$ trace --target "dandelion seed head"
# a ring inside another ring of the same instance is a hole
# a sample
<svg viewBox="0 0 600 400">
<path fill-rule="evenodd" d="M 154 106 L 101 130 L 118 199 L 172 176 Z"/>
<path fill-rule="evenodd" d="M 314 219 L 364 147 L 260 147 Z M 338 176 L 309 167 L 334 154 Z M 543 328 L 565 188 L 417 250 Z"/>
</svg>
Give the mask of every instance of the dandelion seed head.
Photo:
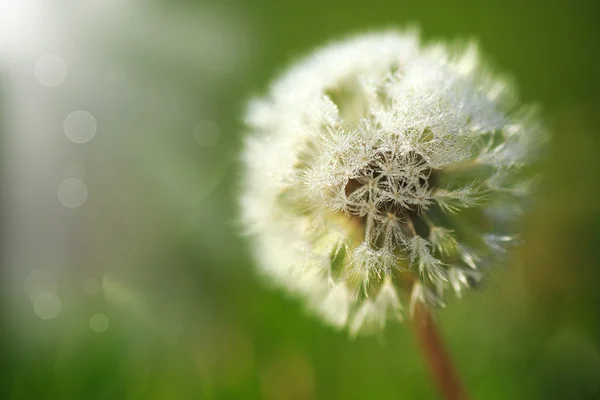
<svg viewBox="0 0 600 400">
<path fill-rule="evenodd" d="M 310 309 L 333 326 L 348 329 L 351 335 L 380 331 L 389 320 L 403 320 L 402 297 L 410 301 L 409 314 L 417 302 L 434 307 L 442 306 L 446 288 L 461 296 L 481 275 L 481 270 L 516 238 L 508 221 L 529 195 L 531 186 L 521 171 L 533 162 L 538 152 L 543 132 L 529 108 L 517 106 L 511 86 L 487 72 L 473 44 L 454 49 L 441 44 L 422 45 L 415 32 L 385 32 L 358 36 L 320 49 L 291 68 L 273 84 L 268 95 L 250 102 L 246 116 L 248 131 L 243 154 L 244 172 L 241 206 L 243 222 L 254 243 L 260 268 L 268 278 L 306 301 Z M 400 284 L 408 276 L 413 288 Z"/>
</svg>

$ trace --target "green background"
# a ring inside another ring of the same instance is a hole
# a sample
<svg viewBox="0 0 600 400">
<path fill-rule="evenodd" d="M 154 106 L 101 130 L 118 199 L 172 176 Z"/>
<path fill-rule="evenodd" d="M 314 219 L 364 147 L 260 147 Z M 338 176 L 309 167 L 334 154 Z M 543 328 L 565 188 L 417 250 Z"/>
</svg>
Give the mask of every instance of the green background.
<svg viewBox="0 0 600 400">
<path fill-rule="evenodd" d="M 154 2 L 130 8 L 127 18 L 109 13 L 98 25 L 78 23 L 65 1 L 61 12 L 71 36 L 62 53 L 76 65 L 61 92 L 43 91 L 44 100 L 62 112 L 76 106 L 89 109 L 98 121 L 98 133 L 87 145 L 73 146 L 56 130 L 61 155 L 58 164 L 73 158 L 85 165 L 89 197 L 81 208 L 60 210 L 51 220 L 66 228 L 59 258 L 44 255 L 53 230 L 34 225 L 19 238 L 26 249 L 4 260 L 3 269 L 10 272 L 9 283 L 3 285 L 3 318 L 0 346 L 1 364 L 0 398 L 15 399 L 426 399 L 437 398 L 409 326 L 392 323 L 381 336 L 350 340 L 346 333 L 334 331 L 306 312 L 301 302 L 263 280 L 256 272 L 248 243 L 240 237 L 237 216 L 238 155 L 243 134 L 243 111 L 248 98 L 264 93 L 270 81 L 298 57 L 331 40 L 362 31 L 418 25 L 425 40 L 477 39 L 489 64 L 514 79 L 522 102 L 537 104 L 552 137 L 543 169 L 545 184 L 538 203 L 521 222 L 524 245 L 512 252 L 507 266 L 497 268 L 484 286 L 460 301 L 452 300 L 438 315 L 439 326 L 468 389 L 475 399 L 600 399 L 600 200 L 598 114 L 600 102 L 599 8 L 592 1 L 516 3 L 351 1 L 305 1 Z M 22 283 L 31 268 L 51 268 L 58 277 L 62 311 L 55 319 L 42 320 L 33 313 Z M 211 120 L 219 127 L 219 140 L 214 147 L 197 146 L 192 136 L 196 121 Z M 126 74 L 118 88 L 98 90 L 97 73 L 104 64 L 118 64 Z M 95 334 L 89 327 L 90 315 L 100 312 L 111 318 L 109 330 Z M 103 293 L 93 296 L 81 294 L 81 282 L 90 277 L 104 282 Z M 5 153 L 3 170 L 7 179 L 18 172 Z M 17 194 L 7 197 L 5 211 L 21 201 Z M 8 144 L 17 132 L 6 129 L 2 135 Z M 44 218 L 50 213 L 42 208 L 30 211 Z M 1 102 L 7 111 L 11 97 L 6 95 Z M 8 83 L 4 94 L 19 90 Z"/>
</svg>

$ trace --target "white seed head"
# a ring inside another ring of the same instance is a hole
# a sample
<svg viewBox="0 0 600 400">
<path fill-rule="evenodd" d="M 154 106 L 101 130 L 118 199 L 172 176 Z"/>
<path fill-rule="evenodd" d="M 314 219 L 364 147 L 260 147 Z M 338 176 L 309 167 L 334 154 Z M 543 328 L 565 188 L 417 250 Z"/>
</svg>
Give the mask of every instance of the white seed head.
<svg viewBox="0 0 600 400">
<path fill-rule="evenodd" d="M 453 50 L 441 44 L 422 46 L 414 33 L 386 32 L 355 37 L 323 48 L 300 62 L 274 83 L 268 96 L 250 102 L 247 114 L 248 133 L 243 154 L 245 168 L 241 200 L 242 220 L 251 236 L 261 269 L 281 286 L 307 300 L 309 307 L 334 326 L 347 327 L 352 335 L 380 330 L 389 319 L 402 320 L 401 297 L 410 298 L 411 310 L 416 302 L 440 307 L 445 289 L 453 289 L 459 296 L 480 277 L 480 270 L 513 239 L 510 222 L 529 194 L 527 167 L 535 157 L 542 135 L 532 112 L 515 105 L 515 97 L 505 82 L 491 76 L 483 66 L 473 45 Z"/>
</svg>

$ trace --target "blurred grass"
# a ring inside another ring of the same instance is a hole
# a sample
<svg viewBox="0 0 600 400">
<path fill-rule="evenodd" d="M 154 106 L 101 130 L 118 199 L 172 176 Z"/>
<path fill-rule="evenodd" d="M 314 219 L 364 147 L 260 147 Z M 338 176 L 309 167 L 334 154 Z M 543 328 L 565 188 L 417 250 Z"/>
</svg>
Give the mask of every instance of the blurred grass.
<svg viewBox="0 0 600 400">
<path fill-rule="evenodd" d="M 90 195 L 84 207 L 59 214 L 60 223 L 69 226 L 63 245 L 68 252 L 60 287 L 63 309 L 57 319 L 42 321 L 32 312 L 18 279 L 5 299 L 0 348 L 2 363 L 0 398 L 113 399 L 312 399 L 436 398 L 410 332 L 404 325 L 391 326 L 382 336 L 350 341 L 345 333 L 336 333 L 305 313 L 301 303 L 263 282 L 255 272 L 250 250 L 238 234 L 236 223 L 237 152 L 243 132 L 241 117 L 247 98 L 264 92 L 269 81 L 297 57 L 330 40 L 363 30 L 419 24 L 425 39 L 476 38 L 494 67 L 509 74 L 517 83 L 523 101 L 539 103 L 553 138 L 546 167 L 546 194 L 523 222 L 525 245 L 512 254 L 510 266 L 498 269 L 485 288 L 439 312 L 440 325 L 474 399 L 600 399 L 600 202 L 597 112 L 600 103 L 598 6 L 592 2 L 549 2 L 530 4 L 455 2 L 328 1 L 267 2 L 263 1 L 205 3 L 172 1 L 153 4 L 150 13 L 131 14 L 132 29 L 147 24 L 139 33 L 160 32 L 145 42 L 127 30 L 111 32 L 110 41 L 78 39 L 77 46 L 94 46 L 98 58 L 117 62 L 126 69 L 131 97 L 79 87 L 64 95 L 67 110 L 83 97 L 102 127 L 87 147 L 67 150 L 84 163 Z M 227 72 L 211 65 L 211 46 L 204 57 L 193 48 L 203 24 L 225 24 L 212 35 L 230 32 L 246 55 L 225 60 Z M 221 132 L 216 148 L 198 148 L 190 135 L 197 120 L 215 120 Z M 89 275 L 105 282 L 104 296 L 81 296 L 79 282 Z M 89 330 L 89 315 L 101 311 L 110 317 L 110 328 L 100 335 Z M 2 267 L 9 269 L 21 268 L 18 257 Z M 119 284 L 107 290 L 106 276 Z"/>
</svg>

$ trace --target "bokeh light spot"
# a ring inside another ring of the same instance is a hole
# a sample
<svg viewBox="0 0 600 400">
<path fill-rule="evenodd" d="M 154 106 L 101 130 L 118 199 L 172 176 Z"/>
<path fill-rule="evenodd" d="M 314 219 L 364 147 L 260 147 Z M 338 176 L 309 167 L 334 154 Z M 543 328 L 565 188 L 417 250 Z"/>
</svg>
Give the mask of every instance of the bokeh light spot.
<svg viewBox="0 0 600 400">
<path fill-rule="evenodd" d="M 109 319 L 106 315 L 101 313 L 97 313 L 92 316 L 89 323 L 91 330 L 96 333 L 102 333 L 106 331 L 109 327 L 110 323 Z"/>
<path fill-rule="evenodd" d="M 88 193 L 86 185 L 80 180 L 76 178 L 67 178 L 59 185 L 58 190 L 58 197 L 61 203 L 65 206 L 71 208 L 75 208 L 81 206 L 85 201 L 87 197 Z"/>
<path fill-rule="evenodd" d="M 196 141 L 199 146 L 206 147 L 211 147 L 216 145 L 219 139 L 220 134 L 220 130 L 218 126 L 215 122 L 208 120 L 204 120 L 206 121 L 201 121 L 194 127 L 192 135 Z"/>
<path fill-rule="evenodd" d="M 60 86 L 66 79 L 68 72 L 67 65 L 63 58 L 55 54 L 50 54 L 44 56 L 37 61 L 35 68 L 35 75 L 38 82 L 43 86 L 52 88 Z"/>
<path fill-rule="evenodd" d="M 43 292 L 36 295 L 33 301 L 33 307 L 36 315 L 42 319 L 47 320 L 57 317 L 61 310 L 62 304 L 60 298 L 56 294 L 49 292 Z"/>
<path fill-rule="evenodd" d="M 97 123 L 95 118 L 90 112 L 83 110 L 76 110 L 69 114 L 64 121 L 64 131 L 67 137 L 72 141 L 79 144 L 85 143 L 91 140 L 97 132 Z"/>
</svg>

